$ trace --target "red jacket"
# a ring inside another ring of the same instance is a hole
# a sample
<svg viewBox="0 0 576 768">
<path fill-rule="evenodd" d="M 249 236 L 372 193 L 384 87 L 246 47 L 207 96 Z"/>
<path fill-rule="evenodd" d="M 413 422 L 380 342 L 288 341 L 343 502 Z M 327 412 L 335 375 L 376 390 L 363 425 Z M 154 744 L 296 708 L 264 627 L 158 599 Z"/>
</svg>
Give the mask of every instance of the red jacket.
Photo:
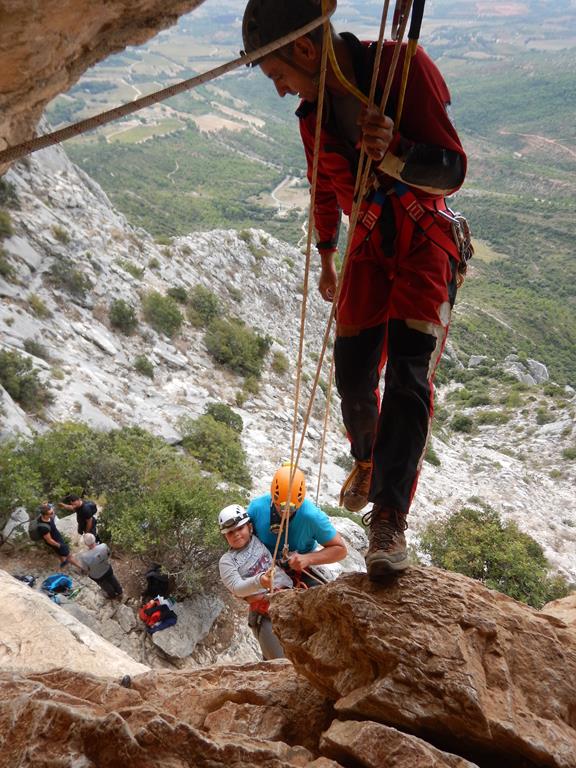
<svg viewBox="0 0 576 768">
<path fill-rule="evenodd" d="M 399 129 L 389 149 L 393 154 L 402 139 L 410 142 L 443 148 L 457 153 L 461 157 L 462 181 L 466 170 L 466 156 L 447 111 L 450 100 L 449 91 L 437 67 L 422 49 L 418 48 L 412 60 Z M 337 241 L 341 211 L 350 215 L 358 152 L 338 136 L 332 135 L 323 127 L 321 136 L 314 216 L 318 242 L 335 246 Z M 344 35 L 351 48 L 355 67 L 356 79 L 361 90 L 367 94 L 372 73 L 373 43 L 360 43 L 351 35 Z M 308 165 L 308 177 L 311 181 L 316 115 L 316 104 L 303 101 L 297 112 L 300 119 L 300 129 Z M 394 118 L 401 77 L 404 52 L 401 52 L 385 114 Z M 379 79 L 380 90 L 384 87 L 395 44 L 387 41 L 383 47 Z M 419 199 L 431 196 L 415 187 L 410 188 Z"/>
</svg>

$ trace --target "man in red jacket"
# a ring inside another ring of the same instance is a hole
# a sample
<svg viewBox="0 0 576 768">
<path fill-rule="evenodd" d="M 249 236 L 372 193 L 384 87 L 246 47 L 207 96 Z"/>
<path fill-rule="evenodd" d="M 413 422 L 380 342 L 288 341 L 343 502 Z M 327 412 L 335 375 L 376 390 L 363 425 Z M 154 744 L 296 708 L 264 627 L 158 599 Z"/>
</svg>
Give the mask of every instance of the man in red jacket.
<svg viewBox="0 0 576 768">
<path fill-rule="evenodd" d="M 458 190 L 465 177 L 466 157 L 447 111 L 451 99 L 441 74 L 420 47 L 413 58 L 400 123 L 394 126 L 403 60 L 401 56 L 384 116 L 363 106 L 328 66 L 314 215 L 318 251 L 321 259 L 320 293 L 328 302 L 334 299 L 338 279 L 334 264 L 341 214 L 350 214 L 360 146 L 362 140 L 375 170 L 377 189 L 364 205 L 347 264 L 337 307 L 337 336 L 335 344 L 336 380 L 355 465 L 342 490 L 341 503 L 351 511 L 359 511 L 371 500 L 373 507 L 363 518 L 369 529 L 370 546 L 366 558 L 369 577 L 375 579 L 407 567 L 408 561 L 404 531 L 428 438 L 433 408 L 433 375 L 445 343 L 461 257 L 454 239 L 443 196 Z M 257 62 L 266 76 L 272 80 L 279 95 L 298 95 L 302 100 L 297 113 L 311 181 L 322 47 L 322 28 L 318 29 Z M 251 51 L 298 28 L 320 15 L 318 0 L 249 0 L 242 25 L 245 50 Z M 331 28 L 332 41 L 339 66 L 348 81 L 365 94 L 369 91 L 376 45 L 362 42 L 349 33 L 338 34 Z M 376 96 L 383 90 L 395 43 L 384 43 Z M 380 404 L 379 377 L 385 364 L 385 388 Z"/>
</svg>

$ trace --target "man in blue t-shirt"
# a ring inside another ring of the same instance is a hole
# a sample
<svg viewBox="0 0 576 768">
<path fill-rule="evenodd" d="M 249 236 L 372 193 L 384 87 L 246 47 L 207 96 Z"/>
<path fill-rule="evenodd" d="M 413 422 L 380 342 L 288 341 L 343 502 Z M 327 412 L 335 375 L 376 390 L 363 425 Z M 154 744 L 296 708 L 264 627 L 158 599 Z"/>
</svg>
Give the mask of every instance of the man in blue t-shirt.
<svg viewBox="0 0 576 768">
<path fill-rule="evenodd" d="M 298 468 L 290 485 L 291 466 L 287 464 L 282 466 L 274 475 L 271 486 L 271 493 L 256 498 L 249 505 L 247 511 L 253 525 L 255 534 L 273 554 L 275 548 L 282 517 L 289 503 L 290 516 L 288 522 L 288 567 L 295 571 L 300 572 L 312 566 L 337 562 L 345 558 L 347 554 L 346 544 L 325 513 L 305 498 L 306 489 L 304 475 Z M 286 523 L 283 528 L 277 555 L 281 555 L 286 539 Z M 323 549 L 314 550 L 318 543 Z"/>
</svg>

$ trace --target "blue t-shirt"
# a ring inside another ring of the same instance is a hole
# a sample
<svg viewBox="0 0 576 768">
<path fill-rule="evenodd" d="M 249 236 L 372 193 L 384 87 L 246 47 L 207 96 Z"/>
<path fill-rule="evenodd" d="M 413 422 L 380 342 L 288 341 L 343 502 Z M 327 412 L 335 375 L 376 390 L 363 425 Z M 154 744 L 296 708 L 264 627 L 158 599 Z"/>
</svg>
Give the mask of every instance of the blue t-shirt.
<svg viewBox="0 0 576 768">
<path fill-rule="evenodd" d="M 307 553 L 313 551 L 317 543 L 324 545 L 336 536 L 337 532 L 325 513 L 306 498 L 289 522 L 288 535 L 288 545 L 291 552 Z M 276 545 L 277 536 L 270 529 L 270 519 L 271 495 L 267 494 L 253 500 L 248 507 L 247 511 L 253 524 L 256 536 L 262 541 L 272 553 Z M 281 537 L 279 552 L 281 551 L 285 538 L 284 531 Z"/>
</svg>

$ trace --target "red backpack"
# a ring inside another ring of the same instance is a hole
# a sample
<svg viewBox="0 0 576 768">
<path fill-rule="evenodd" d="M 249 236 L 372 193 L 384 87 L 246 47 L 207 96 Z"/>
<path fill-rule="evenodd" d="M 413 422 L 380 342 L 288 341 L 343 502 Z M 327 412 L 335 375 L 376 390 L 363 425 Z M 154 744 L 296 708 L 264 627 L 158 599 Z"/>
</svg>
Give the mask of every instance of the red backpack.
<svg viewBox="0 0 576 768">
<path fill-rule="evenodd" d="M 162 616 L 162 612 L 160 608 L 160 602 L 157 598 L 152 600 L 151 600 L 139 609 L 139 618 L 148 626 L 152 626 L 161 620 Z"/>
</svg>

